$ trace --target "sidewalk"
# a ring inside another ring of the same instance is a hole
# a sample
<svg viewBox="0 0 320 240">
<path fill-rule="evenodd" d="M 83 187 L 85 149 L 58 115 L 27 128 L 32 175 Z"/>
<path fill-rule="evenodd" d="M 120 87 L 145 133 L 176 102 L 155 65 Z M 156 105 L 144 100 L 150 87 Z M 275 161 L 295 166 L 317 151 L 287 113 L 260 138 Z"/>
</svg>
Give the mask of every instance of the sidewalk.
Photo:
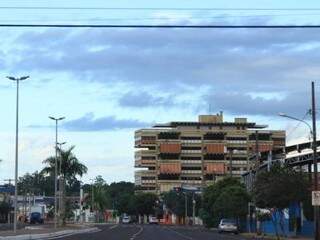
<svg viewBox="0 0 320 240">
<path fill-rule="evenodd" d="M 258 235 L 254 233 L 241 233 L 240 235 L 248 239 L 257 240 L 277 240 L 277 237 L 273 235 Z M 287 237 L 280 237 L 280 239 L 289 240 L 313 240 L 313 238 L 310 238 L 302 236 L 291 236 Z"/>
<path fill-rule="evenodd" d="M 66 235 L 70 235 L 83 233 L 96 232 L 101 230 L 99 228 L 82 225 L 75 225 L 71 224 L 73 225 L 67 225 L 67 226 L 55 229 L 50 226 L 51 227 L 41 225 L 29 226 L 24 229 L 18 229 L 16 235 L 12 230 L 10 231 L 0 231 L 0 240 L 21 239 L 21 240 L 26 239 L 42 239 L 50 237 L 54 237 Z"/>
</svg>

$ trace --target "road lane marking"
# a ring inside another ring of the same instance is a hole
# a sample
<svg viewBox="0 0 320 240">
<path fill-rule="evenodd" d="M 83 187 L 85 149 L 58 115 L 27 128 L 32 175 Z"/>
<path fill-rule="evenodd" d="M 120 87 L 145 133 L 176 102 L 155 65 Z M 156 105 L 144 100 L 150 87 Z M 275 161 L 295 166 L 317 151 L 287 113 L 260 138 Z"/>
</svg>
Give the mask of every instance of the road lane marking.
<svg viewBox="0 0 320 240">
<path fill-rule="evenodd" d="M 119 226 L 120 225 L 116 225 L 109 227 L 109 229 L 113 229 Z"/>
<path fill-rule="evenodd" d="M 101 231 L 101 229 L 95 229 L 95 230 L 88 232 L 78 233 L 80 232 L 76 233 L 71 233 L 65 234 L 58 236 L 48 237 L 44 239 L 58 239 L 67 237 L 77 235 L 83 234 L 87 234 L 96 233 Z"/>
<path fill-rule="evenodd" d="M 179 232 L 168 227 L 166 227 L 167 229 L 171 231 L 184 238 L 190 240 L 194 240 L 192 237 L 185 235 Z"/>
<path fill-rule="evenodd" d="M 130 239 L 130 240 L 134 240 L 140 233 L 141 235 L 141 232 L 145 229 L 142 227 L 140 227 L 140 229 L 137 233 L 133 234 L 131 238 Z"/>
</svg>

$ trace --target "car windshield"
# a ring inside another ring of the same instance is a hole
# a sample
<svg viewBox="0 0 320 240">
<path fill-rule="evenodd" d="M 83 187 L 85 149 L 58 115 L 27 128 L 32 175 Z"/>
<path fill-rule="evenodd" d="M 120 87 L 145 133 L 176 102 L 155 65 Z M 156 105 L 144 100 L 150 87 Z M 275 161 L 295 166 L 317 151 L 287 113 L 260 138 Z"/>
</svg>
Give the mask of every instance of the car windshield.
<svg viewBox="0 0 320 240">
<path fill-rule="evenodd" d="M 236 221 L 231 219 L 224 219 L 220 222 L 223 224 L 230 224 L 235 225 L 236 223 Z"/>
</svg>

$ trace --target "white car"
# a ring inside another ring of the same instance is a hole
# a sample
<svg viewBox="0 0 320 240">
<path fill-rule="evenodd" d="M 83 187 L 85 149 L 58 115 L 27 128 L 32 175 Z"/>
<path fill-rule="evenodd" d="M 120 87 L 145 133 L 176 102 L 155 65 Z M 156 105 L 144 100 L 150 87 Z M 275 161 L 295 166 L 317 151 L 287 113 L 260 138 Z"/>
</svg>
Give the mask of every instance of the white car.
<svg viewBox="0 0 320 240">
<path fill-rule="evenodd" d="M 129 216 L 124 216 L 122 219 L 122 223 L 125 224 L 129 224 L 131 219 L 130 218 Z"/>
<path fill-rule="evenodd" d="M 231 219 L 221 219 L 220 223 L 218 227 L 218 232 L 220 233 L 225 232 L 229 232 L 233 233 L 238 234 L 239 230 L 238 231 L 238 226 L 235 220 Z"/>
<path fill-rule="evenodd" d="M 156 217 L 152 216 L 150 216 L 149 219 L 149 224 L 158 224 L 158 219 Z"/>
</svg>

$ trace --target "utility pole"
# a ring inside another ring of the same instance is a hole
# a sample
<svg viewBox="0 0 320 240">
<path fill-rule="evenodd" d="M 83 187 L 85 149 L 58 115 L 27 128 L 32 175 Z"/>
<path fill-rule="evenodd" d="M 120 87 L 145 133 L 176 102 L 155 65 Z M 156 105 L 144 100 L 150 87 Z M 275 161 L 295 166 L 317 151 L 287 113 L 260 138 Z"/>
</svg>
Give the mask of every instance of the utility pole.
<svg viewBox="0 0 320 240">
<path fill-rule="evenodd" d="M 13 226 L 14 233 L 16 233 L 17 227 L 17 213 L 18 209 L 17 207 L 18 189 L 18 185 L 17 187 L 18 179 L 18 147 L 19 141 L 18 143 L 19 135 L 19 87 L 20 81 L 23 81 L 29 78 L 29 76 L 25 76 L 18 78 L 7 76 L 8 79 L 16 82 L 16 127 L 15 146 L 15 188 L 14 207 L 14 228 Z"/>
<path fill-rule="evenodd" d="M 195 225 L 195 210 L 196 202 L 194 194 L 196 193 L 193 193 L 193 197 L 192 201 L 193 205 L 193 225 Z"/>
<path fill-rule="evenodd" d="M 256 159 L 256 163 L 258 167 L 260 163 L 259 148 L 259 135 L 258 131 L 255 131 L 255 145 Z"/>
<path fill-rule="evenodd" d="M 58 168 L 57 164 L 58 152 L 58 121 L 65 119 L 65 117 L 56 118 L 51 116 L 49 116 L 50 119 L 55 121 L 56 129 L 55 134 L 56 132 L 55 145 L 55 161 L 54 184 L 55 193 L 54 200 L 54 227 L 56 230 L 57 226 L 57 219 L 58 221 L 57 214 L 57 187 L 58 189 L 57 182 L 57 174 Z"/>
<path fill-rule="evenodd" d="M 185 225 L 187 225 L 188 210 L 188 208 L 187 204 L 188 206 L 187 201 L 187 193 L 186 192 L 184 193 L 185 197 Z"/>
<path fill-rule="evenodd" d="M 232 164 L 233 152 L 232 148 L 229 152 L 229 169 L 230 177 L 233 177 L 233 173 L 232 166 L 233 168 Z"/>
<path fill-rule="evenodd" d="M 312 113 L 313 141 L 313 160 L 314 170 L 313 168 L 314 174 L 314 191 L 318 191 L 318 170 L 317 151 L 316 131 L 316 112 L 315 99 L 315 95 L 314 82 L 312 82 Z M 320 240 L 320 235 L 319 216 L 319 206 L 314 206 L 314 218 L 315 236 L 315 240 Z"/>
</svg>

